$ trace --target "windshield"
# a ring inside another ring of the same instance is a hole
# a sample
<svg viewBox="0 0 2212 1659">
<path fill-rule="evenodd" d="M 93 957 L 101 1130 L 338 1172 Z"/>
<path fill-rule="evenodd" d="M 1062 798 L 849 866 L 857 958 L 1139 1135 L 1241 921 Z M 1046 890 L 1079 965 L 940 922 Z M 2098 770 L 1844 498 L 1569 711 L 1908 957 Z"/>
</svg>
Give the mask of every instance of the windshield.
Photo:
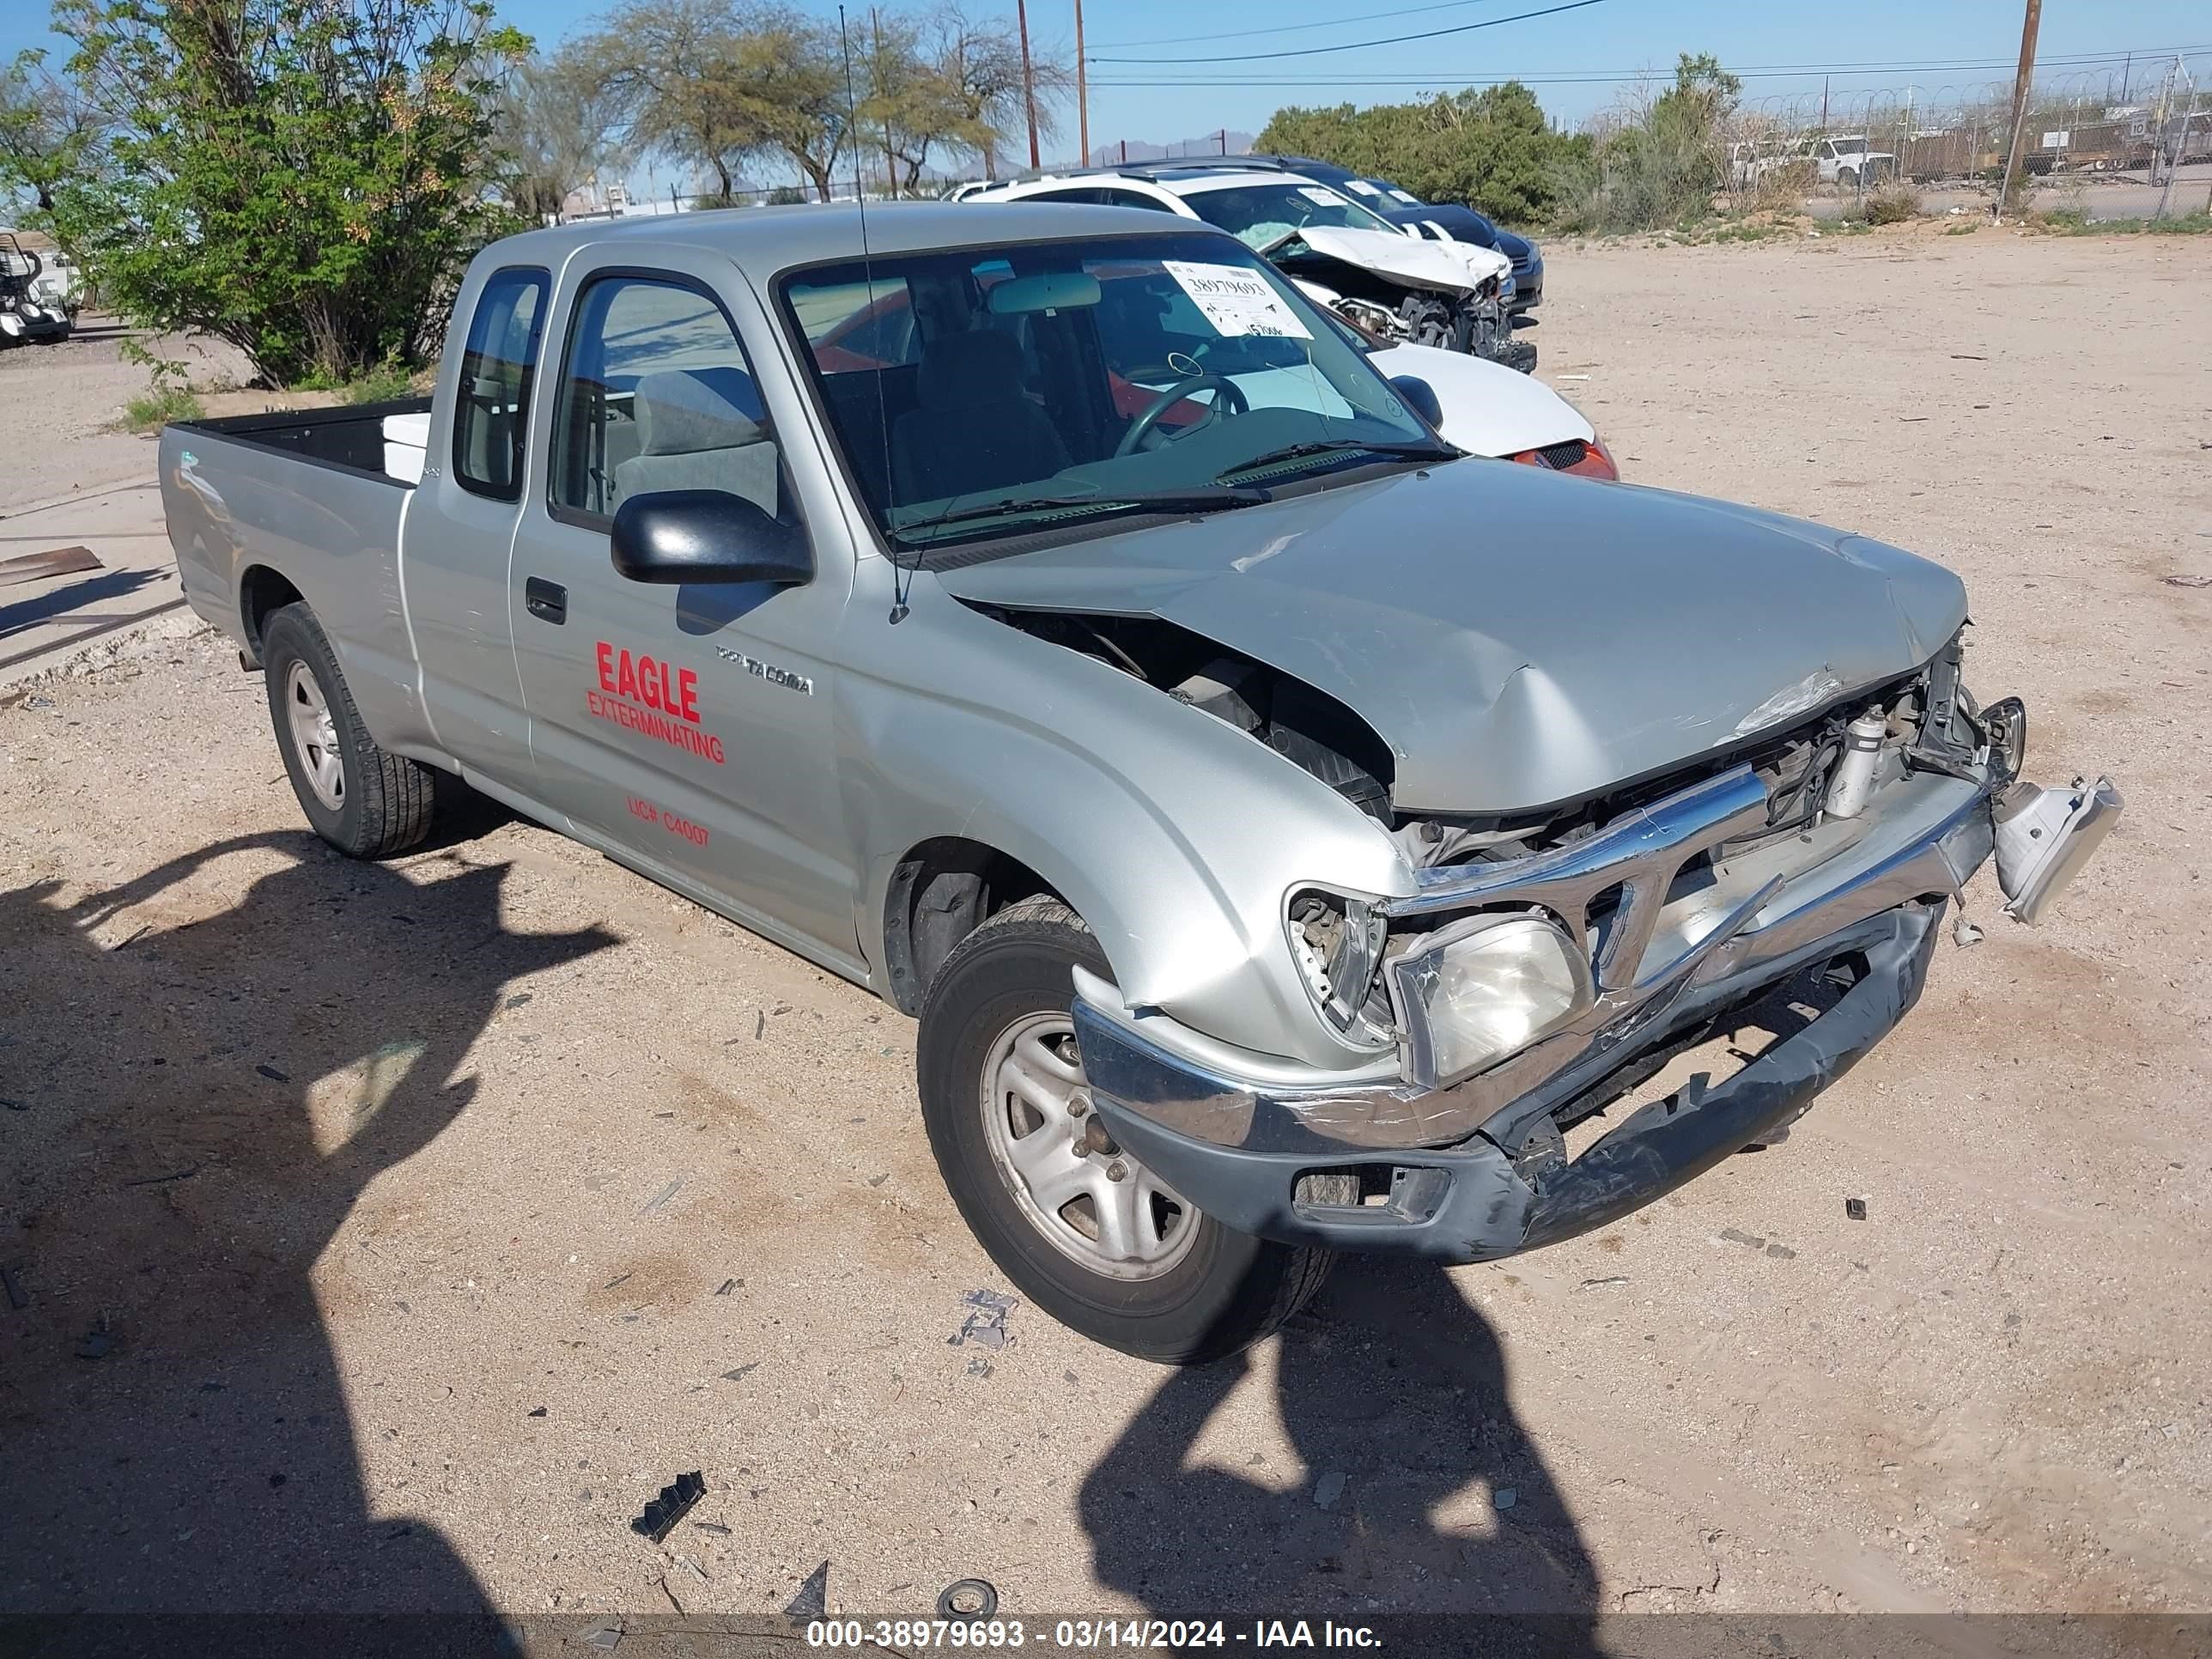
<svg viewBox="0 0 2212 1659">
<path fill-rule="evenodd" d="M 781 283 L 783 307 L 804 342 L 831 431 L 872 518 L 898 546 L 915 550 L 1109 520 L 1116 514 L 1235 507 L 1266 499 L 1262 491 L 1377 459 L 1441 459 L 1449 455 L 1346 339 L 1271 266 L 1223 237 L 1172 232 L 1164 235 L 918 253 L 792 272 Z"/>
<path fill-rule="evenodd" d="M 1402 234 L 1395 225 L 1333 189 L 1307 181 L 1281 179 L 1185 194 L 1182 198 L 1202 220 L 1231 232 L 1255 249 L 1263 249 L 1307 225 Z"/>
</svg>

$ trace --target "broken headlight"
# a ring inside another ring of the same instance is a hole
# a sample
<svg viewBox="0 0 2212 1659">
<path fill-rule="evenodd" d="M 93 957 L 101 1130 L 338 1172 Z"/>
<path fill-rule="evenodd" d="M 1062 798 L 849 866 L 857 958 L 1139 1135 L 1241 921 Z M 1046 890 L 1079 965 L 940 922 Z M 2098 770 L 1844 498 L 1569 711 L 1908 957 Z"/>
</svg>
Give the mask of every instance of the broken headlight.
<svg viewBox="0 0 2212 1659">
<path fill-rule="evenodd" d="M 1335 1030 L 1356 1042 L 1379 1047 L 1391 1040 L 1387 1006 L 1376 995 L 1376 971 L 1386 938 L 1386 921 L 1364 901 L 1319 890 L 1304 889 L 1293 894 L 1286 910 L 1286 931 L 1292 957 L 1317 1010 Z"/>
<path fill-rule="evenodd" d="M 1389 963 L 1392 1000 L 1407 1039 L 1409 1078 L 1427 1087 L 1446 1083 L 1502 1060 L 1554 1031 L 1590 1006 L 1595 995 L 1588 959 L 1561 928 L 1534 915 L 1474 916 L 1432 934 L 1425 947 Z"/>
</svg>

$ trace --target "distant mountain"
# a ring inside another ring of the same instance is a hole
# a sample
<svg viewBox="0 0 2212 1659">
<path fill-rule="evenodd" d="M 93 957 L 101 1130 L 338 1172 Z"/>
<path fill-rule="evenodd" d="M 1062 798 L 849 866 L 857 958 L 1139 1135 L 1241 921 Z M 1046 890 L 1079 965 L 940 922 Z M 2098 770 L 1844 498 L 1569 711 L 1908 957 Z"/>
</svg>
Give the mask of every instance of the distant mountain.
<svg viewBox="0 0 2212 1659">
<path fill-rule="evenodd" d="M 1249 133 L 1231 130 L 1217 131 L 1164 145 L 1138 140 L 1121 141 L 1096 147 L 1088 158 L 1091 165 L 1107 166 L 1180 157 L 1243 154 L 1250 150 L 1255 137 Z"/>
</svg>

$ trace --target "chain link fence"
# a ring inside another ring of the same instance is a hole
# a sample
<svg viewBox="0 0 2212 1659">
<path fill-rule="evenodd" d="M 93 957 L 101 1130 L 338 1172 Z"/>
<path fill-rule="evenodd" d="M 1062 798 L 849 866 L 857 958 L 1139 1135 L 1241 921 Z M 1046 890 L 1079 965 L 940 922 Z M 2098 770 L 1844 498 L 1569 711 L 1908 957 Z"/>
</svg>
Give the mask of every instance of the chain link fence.
<svg viewBox="0 0 2212 1659">
<path fill-rule="evenodd" d="M 1741 100 L 1716 139 L 1726 149 L 1722 174 L 1730 206 L 1741 210 L 1856 197 L 1887 186 L 1908 185 L 1920 192 L 1923 208 L 1992 197 L 2005 168 L 2012 130 L 2012 82 L 2007 78 L 1985 82 L 1753 96 Z M 2032 92 L 2022 137 L 2021 168 L 2040 206 L 2063 201 L 2097 217 L 2158 217 L 2205 210 L 2212 193 L 2212 61 L 2174 59 L 2118 81 L 2103 70 L 2038 81 Z"/>
</svg>

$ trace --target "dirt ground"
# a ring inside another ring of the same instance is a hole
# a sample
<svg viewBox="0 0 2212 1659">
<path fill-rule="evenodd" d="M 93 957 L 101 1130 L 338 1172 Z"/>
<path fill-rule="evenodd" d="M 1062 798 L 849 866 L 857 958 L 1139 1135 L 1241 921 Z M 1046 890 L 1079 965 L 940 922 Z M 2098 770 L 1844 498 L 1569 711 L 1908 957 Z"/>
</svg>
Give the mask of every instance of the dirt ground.
<svg viewBox="0 0 2212 1659">
<path fill-rule="evenodd" d="M 1005 1288 L 953 1213 L 917 1126 L 911 1024 L 864 995 L 551 834 L 479 811 L 396 865 L 348 864 L 308 836 L 273 750 L 261 686 L 214 640 L 168 641 L 89 678 L 46 682 L 0 711 L 0 1257 L 11 1291 L 0 1317 L 0 1607 L 778 1610 L 823 1560 L 831 1609 L 918 1613 L 954 1578 L 983 1577 L 1019 1612 L 1297 1610 L 2174 1610 L 2212 1607 L 2210 959 L 2203 874 L 2212 784 L 2212 590 L 2167 580 L 2212 577 L 2212 240 L 2039 239 L 1990 231 L 1558 254 L 1540 327 L 1545 376 L 1590 412 L 1635 483 L 1726 495 L 1855 528 L 1951 562 L 1974 594 L 1974 687 L 2029 700 L 2033 773 L 2114 772 L 2130 801 L 2122 829 L 2040 931 L 2006 922 L 1986 874 L 1970 896 L 1986 942 L 1941 952 L 1918 1011 L 1773 1151 L 1736 1158 L 1619 1228 L 1505 1264 L 1450 1271 L 1351 1261 L 1289 1332 L 1235 1364 L 1174 1374 L 1096 1348 L 1020 1305 L 1001 1349 L 956 1343 L 969 1291 Z M 699 1468 L 709 1496 L 659 1549 L 626 1525 L 658 1486 Z M 0 366 L 0 380 L 61 404 L 85 368 Z"/>
</svg>

